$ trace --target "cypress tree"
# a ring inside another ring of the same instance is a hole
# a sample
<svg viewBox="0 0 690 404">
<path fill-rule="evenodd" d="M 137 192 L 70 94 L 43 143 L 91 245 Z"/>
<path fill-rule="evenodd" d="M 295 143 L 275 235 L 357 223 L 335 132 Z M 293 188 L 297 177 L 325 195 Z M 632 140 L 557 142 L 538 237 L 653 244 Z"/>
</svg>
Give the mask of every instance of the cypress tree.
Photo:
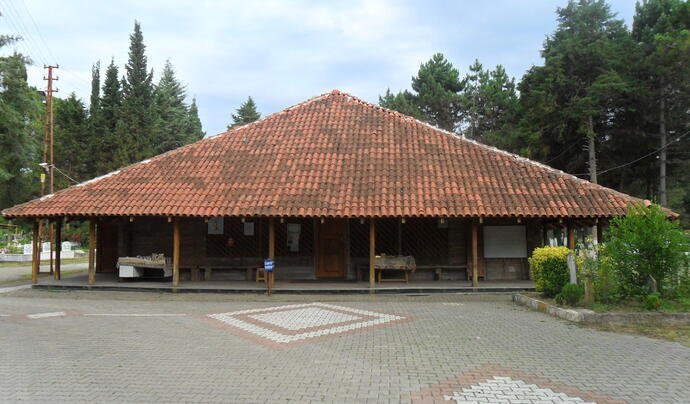
<svg viewBox="0 0 690 404">
<path fill-rule="evenodd" d="M 232 115 L 233 121 L 231 125 L 228 125 L 228 129 L 231 129 L 235 127 L 245 125 L 249 123 L 253 122 L 259 119 L 261 115 L 256 109 L 256 105 L 251 96 L 249 96 L 247 100 L 237 109 L 237 113 Z"/>
<path fill-rule="evenodd" d="M 117 166 L 124 166 L 151 156 L 154 151 L 154 144 L 156 140 L 153 134 L 153 129 L 155 120 L 153 104 L 153 90 L 152 81 L 153 73 L 148 70 L 142 31 L 139 22 L 135 22 L 134 31 L 130 36 L 129 59 L 125 66 L 126 76 L 122 83 L 122 106 L 115 130 L 119 144 L 115 152 L 115 162 Z"/>
<path fill-rule="evenodd" d="M 112 59 L 106 70 L 105 78 L 102 89 L 102 97 L 100 100 L 100 125 L 102 129 L 100 140 L 96 141 L 97 147 L 94 148 L 93 155 L 95 160 L 94 167 L 94 175 L 102 175 L 118 168 L 117 164 L 114 160 L 114 152 L 118 149 L 119 143 L 116 133 L 116 127 L 119 116 L 122 101 L 121 86 L 118 69 Z"/>
</svg>

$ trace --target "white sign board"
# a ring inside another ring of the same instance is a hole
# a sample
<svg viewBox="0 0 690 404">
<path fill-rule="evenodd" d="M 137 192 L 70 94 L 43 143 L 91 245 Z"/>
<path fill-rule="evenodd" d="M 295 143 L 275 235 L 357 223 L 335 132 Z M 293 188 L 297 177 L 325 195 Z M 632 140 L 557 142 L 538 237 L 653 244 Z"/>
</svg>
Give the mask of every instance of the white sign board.
<svg viewBox="0 0 690 404">
<path fill-rule="evenodd" d="M 63 241 L 61 245 L 61 251 L 71 251 L 72 243 L 69 241 Z"/>
<path fill-rule="evenodd" d="M 527 258 L 526 227 L 523 225 L 512 225 L 510 226 L 486 226 L 483 228 L 484 238 L 484 258 Z"/>
<path fill-rule="evenodd" d="M 33 250 L 33 245 L 31 244 L 24 244 L 23 247 L 23 254 L 28 254 L 28 255 L 32 254 Z"/>
<path fill-rule="evenodd" d="M 47 252 L 51 251 L 50 244 L 50 242 L 43 242 L 41 251 L 46 252 Z"/>
<path fill-rule="evenodd" d="M 243 234 L 246 236 L 254 236 L 255 232 L 254 228 L 255 230 L 254 222 L 244 222 L 243 230 Z"/>
</svg>

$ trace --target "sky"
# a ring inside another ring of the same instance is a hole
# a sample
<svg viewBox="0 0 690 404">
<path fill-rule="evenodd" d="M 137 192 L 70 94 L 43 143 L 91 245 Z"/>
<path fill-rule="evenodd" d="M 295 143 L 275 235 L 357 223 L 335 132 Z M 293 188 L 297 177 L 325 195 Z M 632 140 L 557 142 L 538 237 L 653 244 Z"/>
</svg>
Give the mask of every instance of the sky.
<svg viewBox="0 0 690 404">
<path fill-rule="evenodd" d="M 396 91 L 408 88 L 420 65 L 437 52 L 442 52 L 463 75 L 476 58 L 488 68 L 500 64 L 517 80 L 533 65 L 541 64 L 540 50 L 546 36 L 556 29 L 556 9 L 568 0 L 496 0 L 414 1 L 392 0 L 304 1 L 214 1 L 152 0 L 140 1 L 0 0 L 0 33 L 20 34 L 25 39 L 2 52 L 16 50 L 29 55 L 35 62 L 29 69 L 29 83 L 39 88 L 45 88 L 43 64 L 59 64 L 57 87 L 62 98 L 73 92 L 89 103 L 91 66 L 100 60 L 103 77 L 105 68 L 112 58 L 122 71 L 127 59 L 129 39 L 135 20 L 141 22 L 149 68 L 154 68 L 155 82 L 166 60 L 170 59 L 180 80 L 186 84 L 189 99 L 196 97 L 204 130 L 209 136 L 224 131 L 234 111 L 251 95 L 263 116 L 272 113 L 336 88 L 373 103 L 387 88 Z M 608 0 L 613 12 L 630 26 L 634 12 L 635 0 Z"/>
</svg>

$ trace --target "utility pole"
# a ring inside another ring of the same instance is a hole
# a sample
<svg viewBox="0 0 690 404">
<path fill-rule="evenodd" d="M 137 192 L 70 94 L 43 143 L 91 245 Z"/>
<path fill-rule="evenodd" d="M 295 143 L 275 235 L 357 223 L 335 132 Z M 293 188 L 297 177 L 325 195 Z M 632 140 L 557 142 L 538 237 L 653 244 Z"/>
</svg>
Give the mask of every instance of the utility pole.
<svg viewBox="0 0 690 404">
<path fill-rule="evenodd" d="M 46 98 L 46 124 L 44 140 L 44 149 L 43 162 L 42 166 L 47 172 L 49 184 L 49 194 L 54 193 L 54 120 L 52 96 L 54 92 L 60 91 L 53 88 L 53 81 L 58 81 L 59 78 L 53 76 L 53 69 L 59 68 L 59 64 L 54 66 L 49 65 L 43 68 L 48 70 L 48 75 L 43 79 L 47 81 Z M 54 274 L 53 263 L 54 224 L 49 222 L 50 229 L 49 233 L 50 247 L 50 273 Z M 45 174 L 41 174 L 41 196 L 45 195 Z"/>
</svg>

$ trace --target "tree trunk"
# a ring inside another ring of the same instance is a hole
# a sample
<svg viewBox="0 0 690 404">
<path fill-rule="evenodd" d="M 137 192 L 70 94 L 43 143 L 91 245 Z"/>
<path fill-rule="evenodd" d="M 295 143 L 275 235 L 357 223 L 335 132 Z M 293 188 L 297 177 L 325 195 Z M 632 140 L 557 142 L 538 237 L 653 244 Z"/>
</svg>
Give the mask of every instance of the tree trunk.
<svg viewBox="0 0 690 404">
<path fill-rule="evenodd" d="M 596 153 L 595 134 L 593 124 L 593 119 L 590 114 L 588 117 L 588 164 L 589 168 L 590 180 L 592 183 L 597 184 L 597 168 Z M 599 241 L 597 237 L 598 232 L 596 224 L 591 229 L 591 236 L 594 243 L 598 243 Z"/>
<path fill-rule="evenodd" d="M 590 114 L 588 117 L 588 163 L 590 178 L 590 182 L 597 184 L 597 170 L 596 153 L 595 136 L 593 124 L 593 119 Z"/>
<path fill-rule="evenodd" d="M 665 108 L 665 98 L 663 82 L 662 83 L 659 106 L 660 108 L 659 122 L 660 142 L 660 150 L 659 159 L 660 163 L 659 172 L 659 204 L 662 206 L 667 206 L 666 177 L 667 155 L 666 145 L 667 145 L 666 121 Z"/>
</svg>

